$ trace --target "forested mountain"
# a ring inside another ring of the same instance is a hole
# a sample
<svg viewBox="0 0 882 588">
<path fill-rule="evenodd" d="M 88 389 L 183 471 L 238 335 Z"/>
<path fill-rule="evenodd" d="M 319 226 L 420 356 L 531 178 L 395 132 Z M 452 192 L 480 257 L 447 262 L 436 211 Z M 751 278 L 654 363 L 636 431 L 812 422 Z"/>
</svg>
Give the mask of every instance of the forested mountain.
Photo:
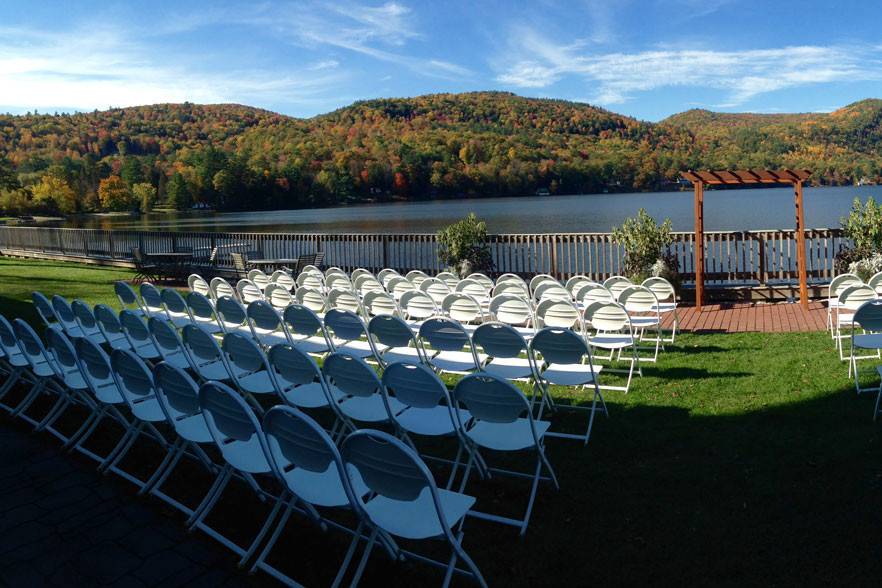
<svg viewBox="0 0 882 588">
<path fill-rule="evenodd" d="M 183 209 L 198 205 L 227 210 L 290 208 L 369 200 L 533 194 L 539 188 L 555 193 L 650 190 L 668 186 L 684 168 L 805 167 L 815 171 L 814 182 L 832 184 L 882 180 L 882 100 L 864 100 L 829 114 L 723 114 L 693 109 L 653 125 L 585 104 L 554 100 L 522 98 L 508 93 L 484 92 L 364 101 L 312 119 L 300 119 L 239 105 L 164 104 L 77 114 L 0 115 L 0 207 L 7 212 L 39 211 L 58 212 L 143 208 L 164 205 Z"/>
</svg>

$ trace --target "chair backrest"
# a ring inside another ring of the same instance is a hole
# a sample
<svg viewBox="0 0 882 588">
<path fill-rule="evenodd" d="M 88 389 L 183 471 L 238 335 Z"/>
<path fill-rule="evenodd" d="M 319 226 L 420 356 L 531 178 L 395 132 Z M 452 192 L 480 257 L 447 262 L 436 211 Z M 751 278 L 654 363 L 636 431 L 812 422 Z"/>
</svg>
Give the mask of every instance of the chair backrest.
<svg viewBox="0 0 882 588">
<path fill-rule="evenodd" d="M 335 274 L 349 275 L 339 267 L 335 266 L 330 266 L 324 270 L 324 274 L 326 277 Z"/>
<path fill-rule="evenodd" d="M 324 312 L 327 307 L 327 302 L 325 296 L 318 289 L 307 287 L 299 287 L 295 294 L 295 299 L 298 304 L 306 307 L 316 313 Z"/>
<path fill-rule="evenodd" d="M 542 329 L 534 336 L 529 345 L 534 354 L 538 352 L 547 364 L 581 364 L 586 355 L 590 358 L 590 351 L 583 337 L 568 329 L 557 327 L 547 327 Z"/>
<path fill-rule="evenodd" d="M 222 297 L 226 296 L 235 298 L 238 295 L 235 289 L 223 278 L 219 277 L 215 277 L 209 282 L 213 300 L 217 300 Z"/>
<path fill-rule="evenodd" d="M 560 283 L 557 279 L 552 276 L 548 274 L 537 274 L 530 280 L 529 284 L 529 288 L 531 293 L 535 291 L 536 287 L 540 284 L 544 282 Z"/>
<path fill-rule="evenodd" d="M 191 292 L 197 292 L 205 296 L 211 296 L 211 288 L 209 282 L 207 281 L 201 276 L 197 274 L 191 274 L 188 278 L 188 287 Z"/>
<path fill-rule="evenodd" d="M 490 296 L 490 292 L 492 285 L 489 287 L 480 281 L 468 278 L 459 282 L 456 287 L 456 292 L 466 294 L 474 298 L 479 301 L 486 301 Z"/>
<path fill-rule="evenodd" d="M 271 460 L 282 481 L 293 494 L 307 503 L 320 506 L 340 506 L 340 493 L 351 504 L 355 499 L 350 488 L 341 457 L 335 444 L 326 431 L 310 417 L 296 408 L 285 406 L 276 406 L 267 412 L 262 423 Z M 322 483 L 317 485 L 309 474 L 324 474 L 333 469 L 336 473 L 337 491 L 328 488 L 329 481 L 327 476 L 322 476 Z"/>
<path fill-rule="evenodd" d="M 576 275 L 571 277 L 566 281 L 564 286 L 570 293 L 574 298 L 576 293 L 580 288 L 586 284 L 596 283 L 588 277 L 584 275 Z"/>
<path fill-rule="evenodd" d="M 188 310 L 186 302 L 182 295 L 175 289 L 171 288 L 164 288 L 161 292 L 162 301 L 168 312 L 173 313 L 186 315 L 188 314 Z"/>
<path fill-rule="evenodd" d="M 155 392 L 152 373 L 138 356 L 130 350 L 114 350 L 111 355 L 111 364 L 113 375 L 119 389 L 133 413 L 138 416 L 138 404 L 143 401 L 155 395 Z"/>
<path fill-rule="evenodd" d="M 182 342 L 187 352 L 197 365 L 215 361 L 223 361 L 223 353 L 213 336 L 197 325 L 186 325 L 182 330 Z"/>
<path fill-rule="evenodd" d="M 464 323 L 475 323 L 482 322 L 485 318 L 481 305 L 475 298 L 464 293 L 451 293 L 444 298 L 441 304 L 441 308 L 444 313 L 452 319 Z"/>
<path fill-rule="evenodd" d="M 267 355 L 267 359 L 270 371 L 276 385 L 277 390 L 282 390 L 281 381 L 294 386 L 309 385 L 318 382 L 327 393 L 326 386 L 320 368 L 313 358 L 297 347 L 287 344 L 278 344 L 271 347 Z"/>
<path fill-rule="evenodd" d="M 71 307 L 67 300 L 63 297 L 57 294 L 52 296 L 51 303 L 52 309 L 57 321 L 65 331 L 74 327 L 78 327 L 75 316 Z"/>
<path fill-rule="evenodd" d="M 412 344 L 416 343 L 414 332 L 401 318 L 391 315 L 377 315 L 372 318 L 368 324 L 368 334 L 384 345 L 392 348 L 399 347 L 407 347 Z"/>
<path fill-rule="evenodd" d="M 355 290 L 351 280 L 346 274 L 331 274 L 326 276 L 325 281 L 326 288 L 329 290 L 335 289 L 339 289 L 353 291 Z"/>
<path fill-rule="evenodd" d="M 517 358 L 523 353 L 528 353 L 528 347 L 524 337 L 508 324 L 497 322 L 491 322 L 479 325 L 472 335 L 473 342 L 482 349 L 488 356 L 496 358 Z"/>
<path fill-rule="evenodd" d="M 528 284 L 519 275 L 512 273 L 504 273 L 496 279 L 496 285 L 507 282 L 518 282 L 528 286 Z"/>
<path fill-rule="evenodd" d="M 405 292 L 398 303 L 408 319 L 423 320 L 439 314 L 438 306 L 427 293 L 420 291 L 415 290 Z"/>
<path fill-rule="evenodd" d="M 80 338 L 74 343 L 83 376 L 94 396 L 101 402 L 112 404 L 121 403 L 125 401 L 122 393 L 118 388 L 113 376 L 109 358 L 102 348 L 88 338 Z"/>
<path fill-rule="evenodd" d="M 381 431 L 367 429 L 354 432 L 347 436 L 341 447 L 341 456 L 348 475 L 352 478 L 361 479 L 370 492 L 388 500 L 406 503 L 414 501 L 428 492 L 432 499 L 439 525 L 448 540 L 452 540 L 452 535 L 444 515 L 434 478 L 422 460 L 415 451 L 393 436 Z M 364 516 L 368 516 L 362 497 L 354 496 L 355 503 Z M 374 521 L 375 524 L 390 523 L 387 521 Z M 403 507 L 401 512 L 408 512 Z"/>
<path fill-rule="evenodd" d="M 132 308 L 140 310 L 142 307 L 137 294 L 133 288 L 126 281 L 116 281 L 114 284 L 114 291 L 123 309 L 124 308 Z"/>
<path fill-rule="evenodd" d="M 364 312 L 367 316 L 390 315 L 398 315 L 399 311 L 398 306 L 394 299 L 389 293 L 373 291 L 365 294 L 362 304 Z"/>
<path fill-rule="evenodd" d="M 353 280 L 353 286 L 356 291 L 363 296 L 368 292 L 375 291 L 385 292 L 385 288 L 383 284 L 373 276 L 369 275 L 361 275 Z"/>
<path fill-rule="evenodd" d="M 16 318 L 12 323 L 14 332 L 21 352 L 27 359 L 35 373 L 44 377 L 57 373 L 57 370 L 53 364 L 40 338 L 29 324 L 22 319 Z M 42 368 L 46 371 L 40 370 L 38 373 L 38 368 Z M 51 329 L 55 329 L 59 327 L 48 327 Z"/>
<path fill-rule="evenodd" d="M 310 272 L 302 272 L 297 276 L 296 283 L 298 288 L 311 288 L 320 291 L 325 287 L 325 283 L 322 274 L 318 273 L 318 274 Z"/>
<path fill-rule="evenodd" d="M 215 306 L 215 312 L 220 321 L 222 328 L 226 331 L 233 331 L 242 328 L 250 328 L 247 321 L 247 312 L 240 302 L 234 298 L 229 296 L 224 296 L 217 299 Z"/>
<path fill-rule="evenodd" d="M 435 277 L 445 283 L 451 290 L 455 289 L 457 284 L 460 282 L 460 278 L 452 272 L 445 272 L 447 271 L 438 273 Z"/>
<path fill-rule="evenodd" d="M 99 304 L 94 307 L 94 314 L 100 330 L 106 339 L 111 339 L 116 336 L 123 335 L 122 327 L 120 323 L 119 318 L 115 310 L 104 304 Z"/>
<path fill-rule="evenodd" d="M 875 289 L 877 293 L 882 294 L 882 272 L 878 272 L 870 277 L 867 284 Z"/>
<path fill-rule="evenodd" d="M 479 372 L 467 375 L 458 382 L 451 394 L 454 402 L 465 407 L 474 419 L 494 423 L 512 423 L 525 416 L 532 425 L 533 421 L 529 402 L 521 391 L 507 380 L 488 373 Z"/>
<path fill-rule="evenodd" d="M 405 292 L 416 289 L 416 287 L 407 279 L 399 275 L 396 275 L 389 278 L 385 284 L 386 290 L 389 293 L 398 298 Z"/>
<path fill-rule="evenodd" d="M 837 297 L 840 291 L 846 287 L 863 283 L 861 279 L 856 274 L 850 273 L 843 273 L 833 277 L 828 287 L 828 300 Z"/>
<path fill-rule="evenodd" d="M 253 269 L 248 272 L 247 276 L 249 280 L 257 286 L 260 290 L 264 290 L 271 282 L 270 277 L 265 274 L 261 269 Z"/>
<path fill-rule="evenodd" d="M 195 291 L 187 294 L 185 299 L 191 318 L 198 319 L 205 321 L 217 321 L 215 313 L 214 306 L 207 296 Z"/>
<path fill-rule="evenodd" d="M 491 290 L 495 285 L 494 281 L 490 277 L 485 274 L 478 272 L 474 272 L 466 277 L 466 279 L 475 281 L 479 283 L 484 286 L 487 291 Z"/>
<path fill-rule="evenodd" d="M 373 273 L 366 269 L 362 268 L 357 268 L 350 273 L 350 276 L 353 282 L 359 277 L 363 275 L 373 276 Z"/>
<path fill-rule="evenodd" d="M 21 350 L 19 348 L 17 338 L 15 334 L 13 326 L 9 322 L 3 315 L 0 315 L 0 348 L 3 352 L 0 356 L 4 356 L 8 359 L 21 354 Z"/>
<path fill-rule="evenodd" d="M 223 457 L 228 463 L 238 470 L 249 473 L 267 473 L 273 470 L 268 461 L 268 450 L 261 426 L 254 413 L 239 393 L 223 383 L 211 381 L 202 385 L 199 390 L 199 404 L 211 435 Z"/>
<path fill-rule="evenodd" d="M 572 301 L 572 296 L 569 290 L 557 283 L 550 282 L 545 282 L 539 283 L 533 293 L 534 300 L 538 303 L 544 300 L 557 300 Z"/>
<path fill-rule="evenodd" d="M 168 360 L 171 355 L 183 354 L 186 358 L 186 353 L 179 335 L 171 322 L 155 317 L 151 317 L 148 321 L 147 327 L 152 340 L 163 359 Z"/>
<path fill-rule="evenodd" d="M 333 337 L 346 341 L 356 341 L 363 337 L 367 337 L 367 329 L 361 317 L 351 311 L 338 309 L 330 309 L 324 318 L 324 323 L 325 327 Z"/>
<path fill-rule="evenodd" d="M 318 332 L 323 332 L 323 326 L 321 321 L 314 311 L 308 307 L 296 303 L 289 306 L 285 309 L 283 314 L 284 326 L 290 333 L 303 336 L 313 336 Z"/>
<path fill-rule="evenodd" d="M 389 279 L 400 275 L 396 270 L 389 268 L 384 268 L 377 273 L 377 280 L 385 286 L 385 287 Z"/>
<path fill-rule="evenodd" d="M 616 275 L 610 277 L 603 281 L 602 285 L 612 293 L 615 299 L 617 299 L 623 290 L 634 284 L 629 278 L 620 275 Z"/>
<path fill-rule="evenodd" d="M 595 302 L 615 301 L 615 298 L 610 290 L 599 284 L 587 284 L 580 287 L 576 293 L 576 299 L 582 302 L 585 307 Z"/>
<path fill-rule="evenodd" d="M 189 432 L 188 427 L 182 425 L 181 421 L 185 418 L 201 414 L 198 395 L 198 386 L 187 372 L 166 362 L 161 362 L 155 366 L 153 372 L 156 395 L 166 414 L 171 425 L 177 430 L 180 435 L 187 437 Z"/>
<path fill-rule="evenodd" d="M 357 295 L 348 290 L 339 290 L 335 289 L 330 291 L 327 296 L 328 308 L 348 311 L 357 314 L 362 314 L 363 312 L 361 301 Z"/>
<path fill-rule="evenodd" d="M 331 353 L 325 360 L 322 367 L 322 372 L 328 384 L 335 387 L 345 394 L 364 398 L 380 393 L 382 383 L 374 370 L 361 359 L 345 353 Z"/>
<path fill-rule="evenodd" d="M 586 307 L 584 314 L 585 323 L 598 331 L 605 332 L 616 332 L 626 330 L 631 333 L 631 323 L 629 315 L 625 308 L 619 303 L 611 301 L 604 301 L 602 302 L 595 302 Z"/>
<path fill-rule="evenodd" d="M 523 297 L 517 294 L 507 294 L 503 293 L 494 296 L 491 300 L 489 306 L 491 319 L 511 325 L 525 326 L 533 321 L 533 309 L 529 302 Z"/>
<path fill-rule="evenodd" d="M 629 313 L 640 313 L 657 312 L 659 307 L 659 302 L 655 294 L 647 287 L 640 285 L 630 285 L 623 289 L 618 296 L 618 300 Z"/>
<path fill-rule="evenodd" d="M 246 255 L 238 252 L 231 252 L 230 256 L 232 260 L 234 269 L 235 269 L 238 276 L 243 276 L 247 275 Z"/>
<path fill-rule="evenodd" d="M 222 344 L 222 349 L 231 365 L 251 373 L 269 369 L 264 353 L 253 339 L 243 334 L 237 333 L 228 333 L 224 336 Z M 234 369 L 234 375 L 238 373 Z"/>
<path fill-rule="evenodd" d="M 493 296 L 506 295 L 510 295 L 519 296 L 528 300 L 531 299 L 528 286 L 522 281 L 509 280 L 497 283 L 493 290 Z"/>
<path fill-rule="evenodd" d="M 98 329 L 97 322 L 92 309 L 86 302 L 80 299 L 76 299 L 71 304 L 71 309 L 78 323 L 85 333 L 93 333 Z"/>
<path fill-rule="evenodd" d="M 263 292 L 255 283 L 248 279 L 242 279 L 237 282 L 236 287 L 239 299 L 244 304 L 248 304 L 256 300 L 263 300 Z"/>
<path fill-rule="evenodd" d="M 34 291 L 31 296 L 33 304 L 37 312 L 41 319 L 47 327 L 57 322 L 57 318 L 51 303 L 46 296 L 39 292 Z"/>
<path fill-rule="evenodd" d="M 420 270 L 412 270 L 405 274 L 405 278 L 412 282 L 418 289 L 422 282 L 429 277 L 426 273 Z"/>
<path fill-rule="evenodd" d="M 286 271 L 280 269 L 275 271 L 269 278 L 272 283 L 284 288 L 290 292 L 296 288 L 296 282 L 292 276 Z"/>
<path fill-rule="evenodd" d="M 155 311 L 162 311 L 163 309 L 162 298 L 160 290 L 155 286 L 148 282 L 142 282 L 139 288 L 139 293 L 144 305 L 148 310 Z"/>
<path fill-rule="evenodd" d="M 69 388 L 82 389 L 86 386 L 85 381 L 82 375 L 74 346 L 66 334 L 57 328 L 48 328 L 46 332 L 46 348 L 53 360 L 53 367 L 57 368 L 57 374 Z"/>
<path fill-rule="evenodd" d="M 277 310 L 282 311 L 290 304 L 295 301 L 288 288 L 277 283 L 269 283 L 264 291 L 265 299 Z"/>
<path fill-rule="evenodd" d="M 139 315 L 129 310 L 122 310 L 119 315 L 119 320 L 123 331 L 133 345 L 142 345 L 151 342 L 150 338 L 150 334 L 145 324 Z"/>
<path fill-rule="evenodd" d="M 877 295 L 873 288 L 865 284 L 851 285 L 840 291 L 838 297 L 840 306 L 850 310 L 855 310 L 868 301 L 876 299 Z"/>
<path fill-rule="evenodd" d="M 446 283 L 436 278 L 431 278 L 427 277 L 420 282 L 419 289 L 430 296 L 435 303 L 440 306 L 444 298 L 452 291 Z"/>
<path fill-rule="evenodd" d="M 853 318 L 854 322 L 867 332 L 882 332 L 882 300 L 876 298 L 865 302 L 856 310 Z"/>
<path fill-rule="evenodd" d="M 430 344 L 433 349 L 440 351 L 460 351 L 471 344 L 470 337 L 461 324 L 451 319 L 439 317 L 427 319 L 420 327 L 419 332 L 419 339 Z"/>
<path fill-rule="evenodd" d="M 658 277 L 650 277 L 643 281 L 641 285 L 653 292 L 659 302 L 676 301 L 676 292 L 672 284 L 665 278 L 657 276 Z"/>
<path fill-rule="evenodd" d="M 386 394 L 393 396 L 400 402 L 410 407 L 421 408 L 434 408 L 444 401 L 449 404 L 449 396 L 445 384 L 432 369 L 425 365 L 399 362 L 388 365 L 383 373 L 382 380 Z"/>
<path fill-rule="evenodd" d="M 251 328 L 252 334 L 260 343 L 268 345 L 279 341 L 276 339 L 280 336 L 287 338 L 282 318 L 278 311 L 270 304 L 266 301 L 255 301 L 248 305 L 246 312 Z"/>
<path fill-rule="evenodd" d="M 581 324 L 581 315 L 579 311 L 571 302 L 564 300 L 560 300 L 546 299 L 538 304 L 536 308 L 535 315 L 540 325 L 546 327 L 580 328 Z"/>
</svg>

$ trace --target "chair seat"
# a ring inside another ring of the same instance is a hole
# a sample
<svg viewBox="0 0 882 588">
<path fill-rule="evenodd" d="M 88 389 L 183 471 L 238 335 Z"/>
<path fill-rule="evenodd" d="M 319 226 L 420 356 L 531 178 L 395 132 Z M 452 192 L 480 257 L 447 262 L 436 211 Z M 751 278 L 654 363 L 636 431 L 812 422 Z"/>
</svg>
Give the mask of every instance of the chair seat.
<svg viewBox="0 0 882 588">
<path fill-rule="evenodd" d="M 396 416 L 396 420 L 405 431 L 428 436 L 440 436 L 452 434 L 456 429 L 451 419 L 449 407 L 440 405 L 430 408 L 422 408 L 410 407 Z M 461 422 L 465 423 L 471 419 L 471 415 L 465 410 L 459 409 L 459 415 Z"/>
<path fill-rule="evenodd" d="M 223 455 L 225 460 L 238 470 L 249 473 L 268 473 L 272 471 L 270 466 L 256 436 L 252 435 L 249 441 L 241 442 L 235 442 L 225 445 L 223 449 Z"/>
<path fill-rule="evenodd" d="M 472 353 L 463 351 L 441 351 L 435 356 L 431 358 L 430 363 L 434 366 L 442 371 L 454 373 L 466 373 L 477 369 Z M 478 354 L 478 359 L 479 363 L 484 363 L 488 357 L 484 354 Z"/>
<path fill-rule="evenodd" d="M 351 505 L 348 496 L 341 482 L 339 472 L 336 465 L 332 460 L 326 470 L 319 472 L 311 471 L 298 467 L 282 474 L 287 486 L 301 499 L 313 505 L 325 507 L 342 507 Z M 353 490 L 358 496 L 365 496 L 369 491 L 359 476 L 353 476 L 352 482 Z"/>
<path fill-rule="evenodd" d="M 866 333 L 862 334 L 855 334 L 853 340 L 853 345 L 858 348 L 865 349 L 882 349 L 882 333 Z"/>
<path fill-rule="evenodd" d="M 237 377 L 238 384 L 246 391 L 253 394 L 265 394 L 274 393 L 275 389 L 269 372 L 263 370 L 244 376 Z"/>
<path fill-rule="evenodd" d="M 15 367 L 25 367 L 30 365 L 26 357 L 19 351 L 18 351 L 11 355 L 7 355 L 4 359 L 12 366 Z"/>
<path fill-rule="evenodd" d="M 393 535 L 408 539 L 423 539 L 442 535 L 443 531 L 436 511 L 429 488 L 425 488 L 414 501 L 395 500 L 384 496 L 376 496 L 365 505 L 365 510 L 373 523 Z M 475 502 L 474 497 L 442 489 L 437 489 L 442 512 L 449 527 L 455 526 L 466 514 Z"/>
<path fill-rule="evenodd" d="M 320 336 L 312 336 L 310 337 L 293 339 L 294 346 L 307 353 L 314 354 L 323 354 L 329 351 L 328 345 L 324 338 Z"/>
<path fill-rule="evenodd" d="M 593 374 L 588 364 L 553 364 L 541 373 L 543 379 L 552 384 L 568 386 L 575 386 L 593 383 L 598 374 L 601 372 L 601 366 L 594 366 Z"/>
<path fill-rule="evenodd" d="M 212 441 L 212 437 L 202 414 L 190 415 L 174 422 L 175 431 L 183 438 L 194 443 L 207 443 Z"/>
<path fill-rule="evenodd" d="M 189 324 L 192 324 L 192 322 L 189 315 L 185 313 L 175 312 L 168 312 L 168 318 L 176 328 L 180 329 Z"/>
<path fill-rule="evenodd" d="M 677 309 L 677 304 L 674 302 L 662 302 L 655 306 L 653 306 L 653 310 L 658 312 L 663 313 L 671 312 Z"/>
<path fill-rule="evenodd" d="M 201 328 L 209 334 L 213 334 L 223 332 L 220 326 L 216 320 L 208 318 L 194 317 L 192 322 Z"/>
<path fill-rule="evenodd" d="M 422 356 L 415 347 L 395 347 L 394 348 L 390 348 L 381 354 L 383 360 L 388 364 L 395 363 L 399 363 L 417 364 L 422 363 Z"/>
<path fill-rule="evenodd" d="M 145 342 L 136 342 L 133 351 L 141 358 L 150 360 L 160 358 L 161 356 L 160 352 L 152 342 L 147 341 Z"/>
<path fill-rule="evenodd" d="M 196 370 L 201 378 L 205 380 L 212 380 L 227 381 L 230 379 L 230 375 L 224 363 L 220 360 L 216 360 L 198 366 Z"/>
<path fill-rule="evenodd" d="M 620 349 L 633 346 L 635 342 L 633 337 L 629 335 L 616 333 L 610 333 L 606 334 L 598 334 L 589 338 L 588 341 L 590 345 L 605 349 Z"/>
<path fill-rule="evenodd" d="M 132 414 L 141 421 L 154 422 L 166 421 L 166 417 L 157 398 L 155 396 L 142 401 L 132 404 Z"/>
<path fill-rule="evenodd" d="M 106 342 L 110 347 L 110 348 L 114 350 L 130 350 L 131 346 L 128 340 L 123 333 L 116 333 L 107 335 Z"/>
<path fill-rule="evenodd" d="M 163 355 L 163 360 L 173 366 L 182 369 L 189 369 L 190 365 L 189 360 L 183 352 L 179 350 L 176 350 L 171 352 L 165 352 Z"/>
<path fill-rule="evenodd" d="M 82 338 L 86 336 L 86 334 L 80 326 L 76 324 L 72 323 L 68 323 L 64 325 L 64 331 L 69 338 Z"/>
<path fill-rule="evenodd" d="M 511 358 L 494 358 L 488 363 L 483 366 L 482 371 L 509 380 L 521 380 L 528 379 L 533 376 L 533 371 L 527 358 L 513 357 Z"/>
<path fill-rule="evenodd" d="M 289 342 L 287 338 L 284 334 L 277 331 L 272 331 L 265 329 L 254 328 L 254 331 L 257 337 L 257 341 L 261 344 L 270 347 L 279 344 L 286 344 Z"/>
<path fill-rule="evenodd" d="M 485 421 L 479 421 L 466 430 L 466 435 L 479 446 L 500 451 L 515 451 L 535 447 L 536 443 L 531 430 L 529 419 L 520 418 L 516 421 L 505 423 L 496 423 Z M 550 427 L 550 421 L 534 421 L 538 439 L 542 438 Z"/>
<path fill-rule="evenodd" d="M 357 396 L 345 397 L 339 389 L 332 387 L 331 390 L 334 397 L 343 399 L 339 405 L 342 412 L 348 417 L 354 420 L 364 422 L 384 422 L 389 420 L 389 416 L 387 412 L 381 396 L 377 393 L 367 397 Z M 404 404 L 394 398 L 390 398 L 389 406 L 391 411 L 396 414 L 407 408 Z"/>
<path fill-rule="evenodd" d="M 655 326 L 659 324 L 659 317 L 655 316 L 631 316 L 631 324 L 636 328 L 641 328 L 651 326 Z"/>
<path fill-rule="evenodd" d="M 345 353 L 361 359 L 373 356 L 374 352 L 369 342 L 365 341 L 357 340 L 348 341 L 344 340 L 335 339 L 332 340 L 337 352 Z M 378 345 L 377 349 L 381 354 L 386 347 Z"/>
<path fill-rule="evenodd" d="M 289 387 L 283 390 L 282 395 L 287 402 L 292 405 L 303 408 L 316 408 L 328 406 L 328 400 L 321 384 L 317 382 L 313 382 L 293 388 Z"/>
</svg>

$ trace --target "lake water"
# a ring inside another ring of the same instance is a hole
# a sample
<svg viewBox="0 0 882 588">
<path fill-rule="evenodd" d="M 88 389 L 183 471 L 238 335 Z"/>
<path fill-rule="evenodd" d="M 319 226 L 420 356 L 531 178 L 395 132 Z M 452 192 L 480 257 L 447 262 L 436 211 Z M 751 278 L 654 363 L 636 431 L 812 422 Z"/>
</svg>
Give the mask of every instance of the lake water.
<svg viewBox="0 0 882 588">
<path fill-rule="evenodd" d="M 177 231 L 317 232 L 328 233 L 411 233 L 432 232 L 472 212 L 486 221 L 490 233 L 607 232 L 642 207 L 658 219 L 671 218 L 675 231 L 693 230 L 693 192 L 672 192 L 468 199 L 358 205 L 319 209 L 222 213 L 198 212 L 143 215 L 137 218 L 125 216 L 93 216 L 68 221 L 65 226 L 77 227 Z M 791 229 L 796 225 L 792 187 L 743 190 L 708 190 L 705 194 L 705 230 Z M 882 200 L 882 187 L 872 186 L 853 187 L 805 188 L 805 216 L 807 228 L 839 227 L 840 218 L 848 213 L 851 203 L 856 196 L 865 201 L 871 194 Z"/>
</svg>

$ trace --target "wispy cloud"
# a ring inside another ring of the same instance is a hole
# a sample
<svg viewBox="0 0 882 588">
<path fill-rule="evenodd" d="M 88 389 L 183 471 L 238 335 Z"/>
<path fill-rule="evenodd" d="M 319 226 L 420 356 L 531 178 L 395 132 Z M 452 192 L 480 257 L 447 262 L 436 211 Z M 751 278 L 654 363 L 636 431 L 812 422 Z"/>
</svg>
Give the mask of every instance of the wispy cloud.
<svg viewBox="0 0 882 588">
<path fill-rule="evenodd" d="M 817 46 L 788 46 L 779 48 L 726 51 L 678 49 L 650 50 L 628 53 L 589 53 L 582 44 L 562 45 L 550 41 L 530 29 L 521 28 L 512 33 L 512 38 L 517 40 L 513 56 L 499 72 L 496 79 L 502 84 L 525 88 L 542 88 L 550 86 L 566 78 L 580 79 L 596 89 L 592 101 L 606 105 L 623 103 L 640 93 L 673 86 L 693 86 L 725 91 L 727 96 L 724 107 L 738 106 L 759 95 L 788 88 L 833 82 L 882 80 L 881 51 L 875 47 Z"/>
<path fill-rule="evenodd" d="M 342 77 L 327 63 L 322 68 L 292 68 L 286 71 L 228 67 L 213 70 L 189 68 L 161 54 L 156 48 L 139 44 L 128 28 L 114 26 L 82 28 L 53 33 L 25 28 L 0 27 L 0 102 L 4 107 L 39 108 L 62 106 L 83 110 L 113 106 L 127 106 L 151 103 L 191 101 L 208 103 L 245 102 L 261 105 L 280 99 L 291 104 L 307 105 L 321 100 Z"/>
</svg>

